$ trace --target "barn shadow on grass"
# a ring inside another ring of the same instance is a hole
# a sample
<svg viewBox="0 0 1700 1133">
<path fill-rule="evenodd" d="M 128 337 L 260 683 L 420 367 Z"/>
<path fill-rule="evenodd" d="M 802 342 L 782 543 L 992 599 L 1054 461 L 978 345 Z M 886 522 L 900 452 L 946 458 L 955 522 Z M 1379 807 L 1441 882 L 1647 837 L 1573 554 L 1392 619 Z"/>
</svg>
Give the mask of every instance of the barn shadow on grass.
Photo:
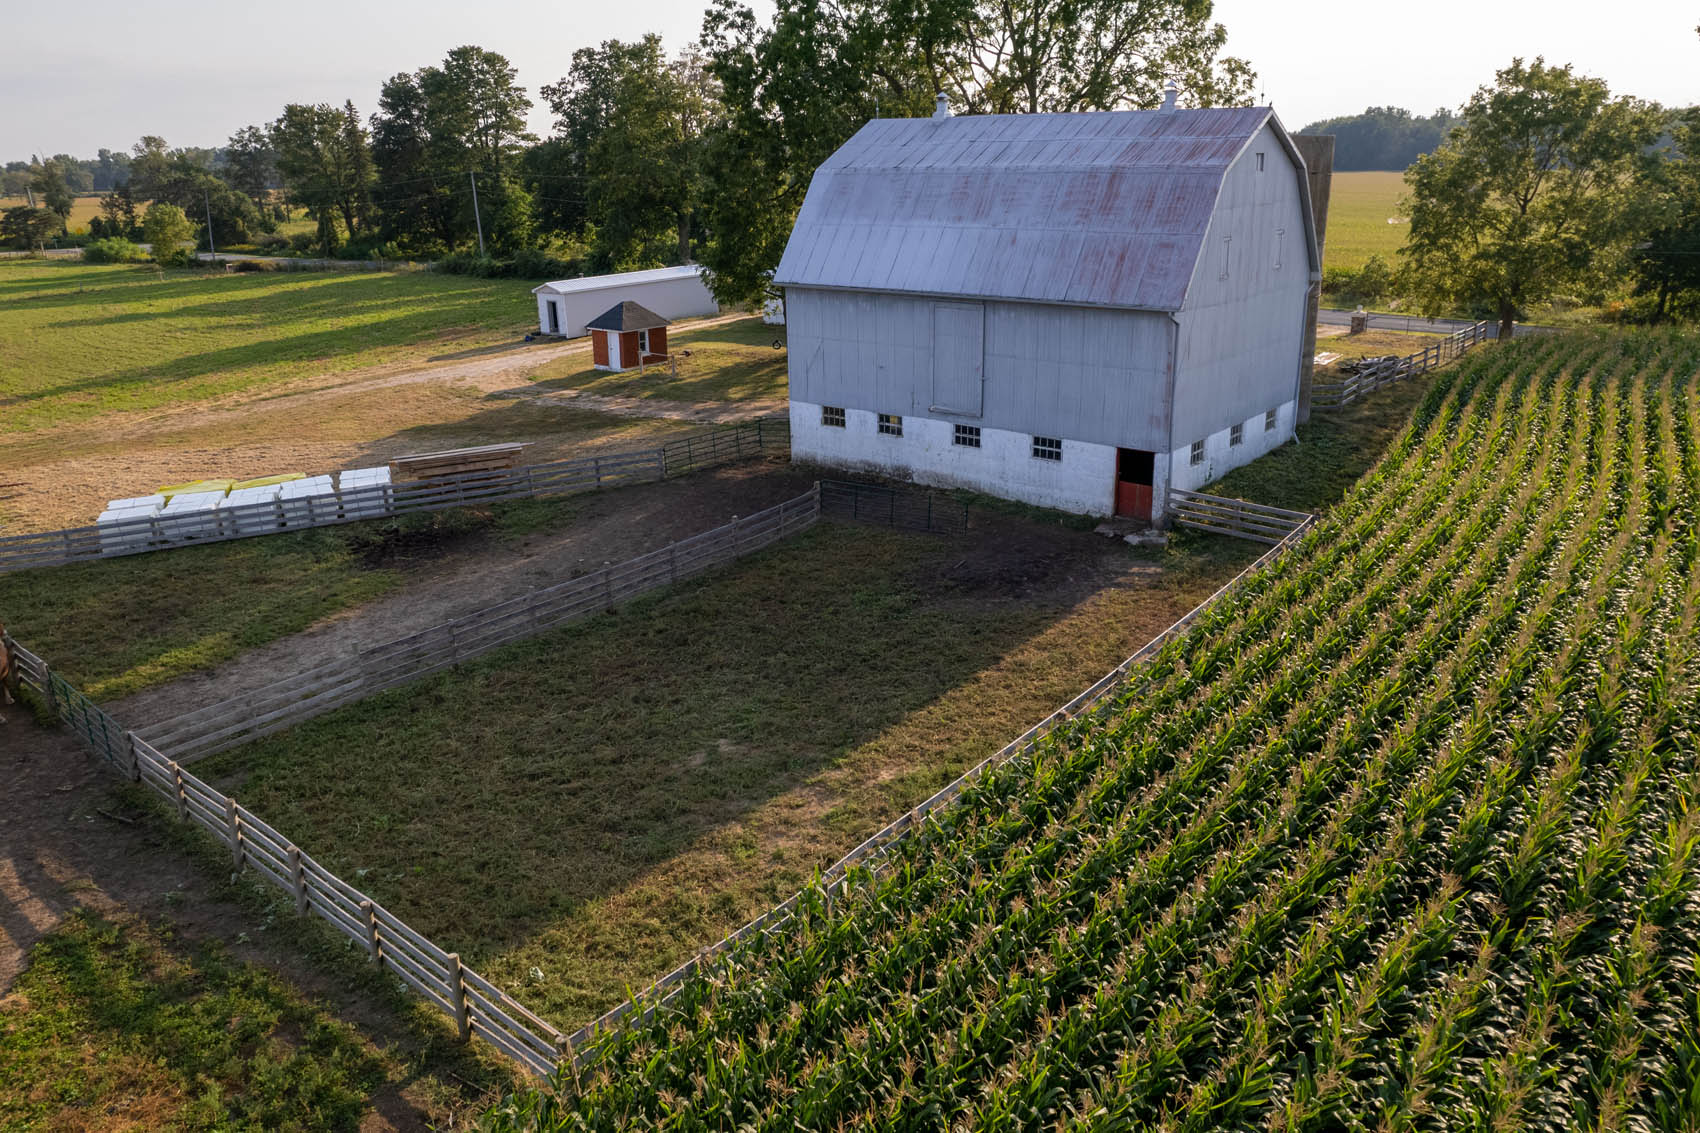
<svg viewBox="0 0 1700 1133">
<path fill-rule="evenodd" d="M 375 698 L 210 761 L 200 769 L 216 780 L 241 775 L 243 802 L 435 940 L 516 983 L 514 991 L 561 1023 L 582 1022 L 621 997 L 626 984 L 648 979 L 849 848 L 871 814 L 891 815 L 999 746 L 1150 636 L 1239 565 L 1238 548 L 1182 578 L 1161 570 L 1118 543 L 1030 520 L 998 516 L 963 540 L 827 524 L 749 560 Z M 857 786 L 819 787 L 846 759 L 1000 666 L 1107 588 L 1147 598 L 1148 622 L 1091 640 L 1057 640 L 1063 675 L 1050 686 L 1013 676 L 982 691 L 997 708 L 937 719 L 914 766 L 897 766 L 853 815 L 842 811 Z M 721 870 L 700 868 L 692 851 L 706 842 L 724 842 Z"/>
</svg>

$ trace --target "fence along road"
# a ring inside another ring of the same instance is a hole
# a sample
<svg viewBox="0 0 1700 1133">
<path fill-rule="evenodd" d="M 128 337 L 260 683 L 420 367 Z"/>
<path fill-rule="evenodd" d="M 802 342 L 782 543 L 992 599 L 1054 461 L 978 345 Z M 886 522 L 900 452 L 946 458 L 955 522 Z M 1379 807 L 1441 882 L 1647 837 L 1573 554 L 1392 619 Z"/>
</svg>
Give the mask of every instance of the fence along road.
<svg viewBox="0 0 1700 1133">
<path fill-rule="evenodd" d="M 585 618 L 640 594 L 688 578 L 797 534 L 814 525 L 821 514 L 819 485 L 802 495 L 712 530 L 609 567 L 486 608 L 420 632 L 366 649 L 343 661 L 329 663 L 267 687 L 138 730 L 137 735 L 186 764 L 248 742 L 521 639 Z"/>
<path fill-rule="evenodd" d="M 380 485 L 287 500 L 232 507 L 184 517 L 148 517 L 104 525 L 0 537 L 0 573 L 85 560 L 130 555 L 176 547 L 280 534 L 287 532 L 507 500 L 574 494 L 622 484 L 658 481 L 691 471 L 789 450 L 789 419 L 766 418 L 734 426 L 689 434 L 653 447 L 524 467 L 503 472 L 476 472 L 435 478 L 423 482 Z"/>
<path fill-rule="evenodd" d="M 125 728 L 31 652 L 6 637 L 24 683 L 113 770 L 161 794 L 183 820 L 195 822 L 229 847 L 236 868 L 247 867 L 290 895 L 299 915 L 315 914 L 364 948 L 370 958 L 451 1017 L 463 1041 L 476 1034 L 537 1074 L 547 1074 L 571 1055 L 566 1035 L 412 928 L 361 890 L 345 882 L 235 800 L 188 772 L 180 760 L 168 757 L 157 743 Z M 278 707 L 239 699 L 173 722 L 188 721 L 185 727 L 168 729 L 198 742 L 196 757 L 257 737 L 342 704 L 605 608 L 613 603 L 745 555 L 813 526 L 820 514 L 818 486 L 797 498 L 650 554 L 369 651 L 381 655 L 370 674 L 358 668 L 330 677 L 332 687 L 321 689 L 310 677 L 293 682 Z"/>
</svg>

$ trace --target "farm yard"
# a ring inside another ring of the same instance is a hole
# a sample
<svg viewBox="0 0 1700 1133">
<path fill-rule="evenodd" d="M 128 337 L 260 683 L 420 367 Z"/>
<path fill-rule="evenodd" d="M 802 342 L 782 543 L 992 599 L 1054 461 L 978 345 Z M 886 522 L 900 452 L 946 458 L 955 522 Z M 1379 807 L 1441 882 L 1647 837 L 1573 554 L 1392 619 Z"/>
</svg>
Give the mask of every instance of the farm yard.
<svg viewBox="0 0 1700 1133">
<path fill-rule="evenodd" d="M 1111 703 L 985 778 L 831 898 L 817 891 L 792 918 L 752 937 L 651 1016 L 607 1037 L 569 1091 L 518 1095 L 496 1128 L 906 1127 L 963 1123 L 986 1129 L 1081 1123 L 1091 1127 L 1418 1126 L 1444 1101 L 1459 1123 L 1511 1125 L 1574 1118 L 1589 1126 L 1687 1128 L 1696 1122 L 1695 986 L 1687 958 L 1697 942 L 1695 680 L 1700 399 L 1692 334 L 1579 335 L 1501 345 L 1441 374 L 1386 457 L 1294 551 L 1209 610 L 1190 634 L 1161 651 Z"/>
</svg>

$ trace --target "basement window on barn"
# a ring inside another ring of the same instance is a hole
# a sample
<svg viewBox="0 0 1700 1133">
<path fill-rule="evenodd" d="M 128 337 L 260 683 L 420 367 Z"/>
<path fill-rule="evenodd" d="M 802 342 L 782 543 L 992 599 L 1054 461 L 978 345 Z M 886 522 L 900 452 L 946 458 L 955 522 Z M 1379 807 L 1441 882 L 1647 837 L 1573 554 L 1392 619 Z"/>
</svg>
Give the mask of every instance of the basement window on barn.
<svg viewBox="0 0 1700 1133">
<path fill-rule="evenodd" d="M 903 423 L 902 416 L 882 413 L 878 417 L 878 434 L 899 437 L 903 437 Z"/>
<path fill-rule="evenodd" d="M 1236 423 L 1231 427 L 1229 440 L 1230 446 L 1237 446 L 1243 443 L 1244 435 L 1244 427 L 1243 423 Z"/>
<path fill-rule="evenodd" d="M 1277 410 L 1273 409 L 1266 411 L 1264 418 L 1264 427 L 1266 432 L 1270 432 L 1275 430 L 1277 425 Z"/>
<path fill-rule="evenodd" d="M 1036 459 L 1059 462 L 1062 460 L 1062 442 L 1060 438 L 1043 437 L 1035 435 L 1032 439 L 1032 457 Z"/>
<path fill-rule="evenodd" d="M 1190 451 L 1190 464 L 1196 466 L 1204 463 L 1205 453 L 1205 444 L 1204 440 L 1197 440 L 1192 443 Z"/>
<path fill-rule="evenodd" d="M 953 445 L 977 449 L 981 447 L 981 427 L 958 424 L 954 426 Z"/>
<path fill-rule="evenodd" d="M 845 408 L 822 406 L 821 422 L 823 426 L 842 428 L 846 428 L 846 413 Z"/>
</svg>

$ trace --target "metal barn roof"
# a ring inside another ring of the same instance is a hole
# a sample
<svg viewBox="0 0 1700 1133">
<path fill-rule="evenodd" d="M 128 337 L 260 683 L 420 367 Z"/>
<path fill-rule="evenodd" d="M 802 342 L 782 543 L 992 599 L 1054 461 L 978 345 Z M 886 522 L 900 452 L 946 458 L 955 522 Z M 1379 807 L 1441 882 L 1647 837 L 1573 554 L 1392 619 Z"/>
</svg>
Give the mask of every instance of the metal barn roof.
<svg viewBox="0 0 1700 1133">
<path fill-rule="evenodd" d="M 638 331 L 665 327 L 671 324 L 669 320 L 633 301 L 623 301 L 585 324 L 587 329 L 621 332 L 626 331 Z"/>
<path fill-rule="evenodd" d="M 774 280 L 777 284 L 995 298 L 1168 311 L 1181 308 L 1224 173 L 1264 124 L 1273 122 L 1295 167 L 1303 164 L 1269 107 L 888 119 L 870 121 L 816 171 Z"/>
<path fill-rule="evenodd" d="M 555 294 L 566 294 L 695 277 L 700 276 L 700 265 L 686 264 L 678 266 L 586 277 L 549 282 L 532 289 L 533 293 L 548 291 Z"/>
</svg>

